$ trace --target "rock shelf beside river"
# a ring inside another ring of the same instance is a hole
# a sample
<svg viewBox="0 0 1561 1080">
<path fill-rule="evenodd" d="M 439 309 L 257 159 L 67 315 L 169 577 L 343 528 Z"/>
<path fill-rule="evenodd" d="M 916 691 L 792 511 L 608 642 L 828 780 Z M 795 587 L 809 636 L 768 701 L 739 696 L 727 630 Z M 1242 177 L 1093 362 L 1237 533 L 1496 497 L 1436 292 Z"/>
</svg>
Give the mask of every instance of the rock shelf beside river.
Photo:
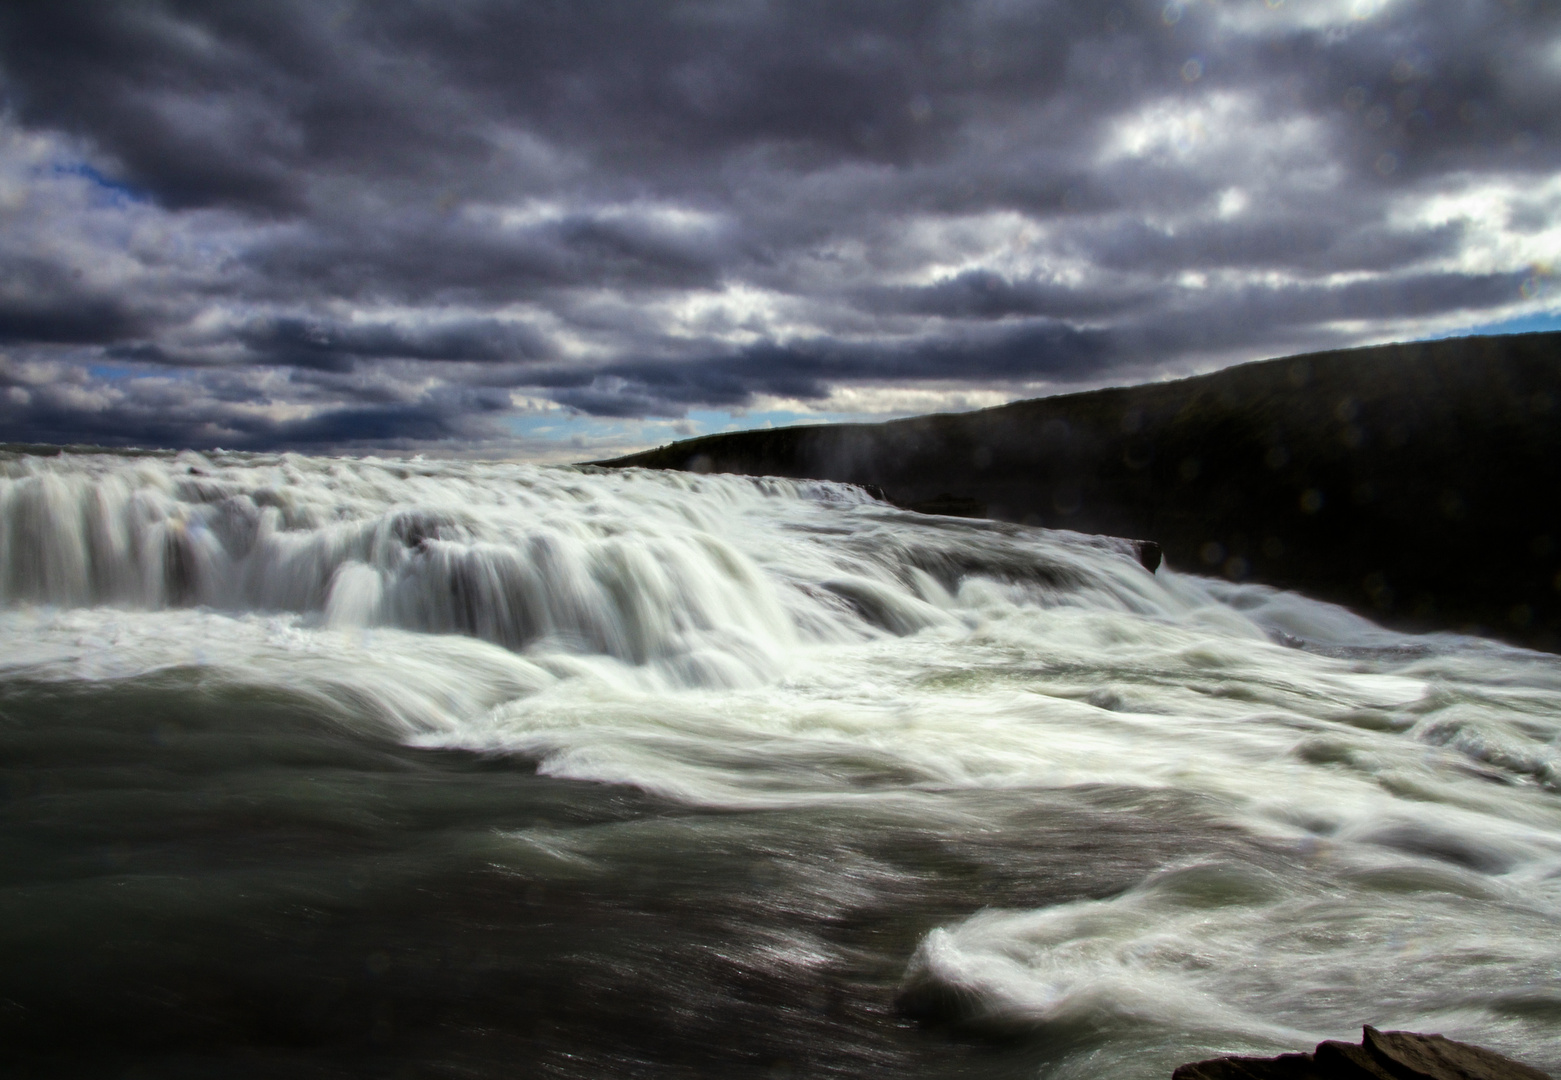
<svg viewBox="0 0 1561 1080">
<path fill-rule="evenodd" d="M 1272 1058 L 1224 1057 L 1183 1065 L 1175 1070 L 1172 1080 L 1551 1080 L 1545 1073 L 1483 1048 L 1447 1039 L 1441 1035 L 1394 1031 L 1382 1032 L 1365 1025 L 1361 1044 L 1330 1040 L 1318 1044 L 1314 1052 L 1287 1054 Z"/>
</svg>

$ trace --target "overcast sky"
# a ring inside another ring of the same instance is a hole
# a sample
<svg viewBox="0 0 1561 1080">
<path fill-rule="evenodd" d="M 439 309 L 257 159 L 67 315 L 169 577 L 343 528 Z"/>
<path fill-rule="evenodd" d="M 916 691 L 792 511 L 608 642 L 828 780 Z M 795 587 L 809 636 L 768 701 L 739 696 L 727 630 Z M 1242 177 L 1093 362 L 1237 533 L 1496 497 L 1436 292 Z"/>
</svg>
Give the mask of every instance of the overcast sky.
<svg viewBox="0 0 1561 1080">
<path fill-rule="evenodd" d="M 1303 350 L 1488 329 L 1561 328 L 1561 31 L 1561 0 L 826 0 L 428 2 L 87 3 L 15 1 L 0 10 L 0 440 L 147 446 L 431 451 L 575 461 L 736 425 L 901 415 L 1164 377 Z"/>
</svg>

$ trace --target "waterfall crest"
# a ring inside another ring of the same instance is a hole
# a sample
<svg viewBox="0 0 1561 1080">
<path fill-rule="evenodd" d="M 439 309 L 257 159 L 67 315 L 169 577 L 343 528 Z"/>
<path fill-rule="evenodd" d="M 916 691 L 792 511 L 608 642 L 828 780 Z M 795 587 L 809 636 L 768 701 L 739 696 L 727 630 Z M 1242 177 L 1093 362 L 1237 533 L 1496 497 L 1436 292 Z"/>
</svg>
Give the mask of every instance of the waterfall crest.
<svg viewBox="0 0 1561 1080">
<path fill-rule="evenodd" d="M 378 626 L 474 636 L 516 650 L 544 640 L 637 663 L 678 655 L 705 640 L 776 652 L 802 641 L 850 640 L 882 632 L 903 635 L 945 622 L 961 607 L 960 590 L 976 579 L 1041 602 L 1096 602 L 1139 609 L 1169 603 L 1124 543 L 980 523 L 914 518 L 849 485 L 764 478 L 579 470 L 496 464 L 358 461 L 186 453 L 169 457 L 66 454 L 51 458 L 13 457 L 0 465 L 0 602 L 158 609 L 181 607 L 315 615 L 328 627 Z"/>
</svg>

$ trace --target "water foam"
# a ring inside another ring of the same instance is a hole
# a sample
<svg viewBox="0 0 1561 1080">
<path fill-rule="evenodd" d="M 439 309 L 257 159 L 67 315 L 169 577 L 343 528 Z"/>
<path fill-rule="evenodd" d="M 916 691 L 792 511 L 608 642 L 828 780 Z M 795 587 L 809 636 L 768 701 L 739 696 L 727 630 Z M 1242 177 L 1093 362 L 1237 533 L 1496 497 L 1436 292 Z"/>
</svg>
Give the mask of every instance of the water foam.
<svg viewBox="0 0 1561 1080">
<path fill-rule="evenodd" d="M 1330 1017 L 1445 1028 L 1545 1059 L 1561 1059 L 1561 1040 L 1490 1003 L 1542 983 L 1561 960 L 1561 829 L 1561 667 L 1554 658 L 1456 636 L 1410 638 L 1293 594 L 1142 569 L 1127 544 L 1034 529 L 906 514 L 842 484 L 445 462 L 330 461 L 293 456 L 7 457 L 0 484 L 0 666 L 12 677 L 69 680 L 157 676 L 304 693 L 340 724 L 376 725 L 408 742 L 525 756 L 551 776 L 635 785 L 697 806 L 894 805 L 929 830 L 974 828 L 981 793 L 1106 786 L 1174 789 L 1277 854 L 1273 866 L 1173 865 L 1125 895 L 1030 911 L 983 912 L 929 934 L 907 969 L 907 993 L 942 987 L 995 1023 L 1207 1031 L 1210 1046 L 1293 1045 L 1332 1030 Z"/>
</svg>

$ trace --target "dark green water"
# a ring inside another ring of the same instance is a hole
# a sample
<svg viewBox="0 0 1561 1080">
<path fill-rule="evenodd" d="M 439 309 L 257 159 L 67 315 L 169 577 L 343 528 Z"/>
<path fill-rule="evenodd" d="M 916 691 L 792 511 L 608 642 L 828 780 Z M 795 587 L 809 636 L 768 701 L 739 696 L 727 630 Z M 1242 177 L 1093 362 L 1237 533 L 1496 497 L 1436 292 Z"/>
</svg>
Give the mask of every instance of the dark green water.
<svg viewBox="0 0 1561 1080">
<path fill-rule="evenodd" d="M 1118 789 L 971 795 L 963 808 L 984 822 L 974 833 L 917 821 L 925 810 L 914 797 L 869 808 L 733 812 L 691 810 L 622 787 L 544 778 L 520 758 L 411 748 L 349 731 L 279 692 L 223 696 L 202 691 L 197 672 L 83 687 L 8 681 L 0 692 L 0 745 L 5 801 L 0 823 L 0 1021 L 8 1075 L 41 1077 L 811 1075 L 1028 1076 L 1063 1047 L 1046 1040 L 918 1023 L 895 1001 L 908 958 L 929 929 L 986 905 L 1024 907 L 1118 892 L 1167 859 L 1196 852 L 1262 852 L 1231 830 L 1201 820 L 1194 799 Z"/>
</svg>

